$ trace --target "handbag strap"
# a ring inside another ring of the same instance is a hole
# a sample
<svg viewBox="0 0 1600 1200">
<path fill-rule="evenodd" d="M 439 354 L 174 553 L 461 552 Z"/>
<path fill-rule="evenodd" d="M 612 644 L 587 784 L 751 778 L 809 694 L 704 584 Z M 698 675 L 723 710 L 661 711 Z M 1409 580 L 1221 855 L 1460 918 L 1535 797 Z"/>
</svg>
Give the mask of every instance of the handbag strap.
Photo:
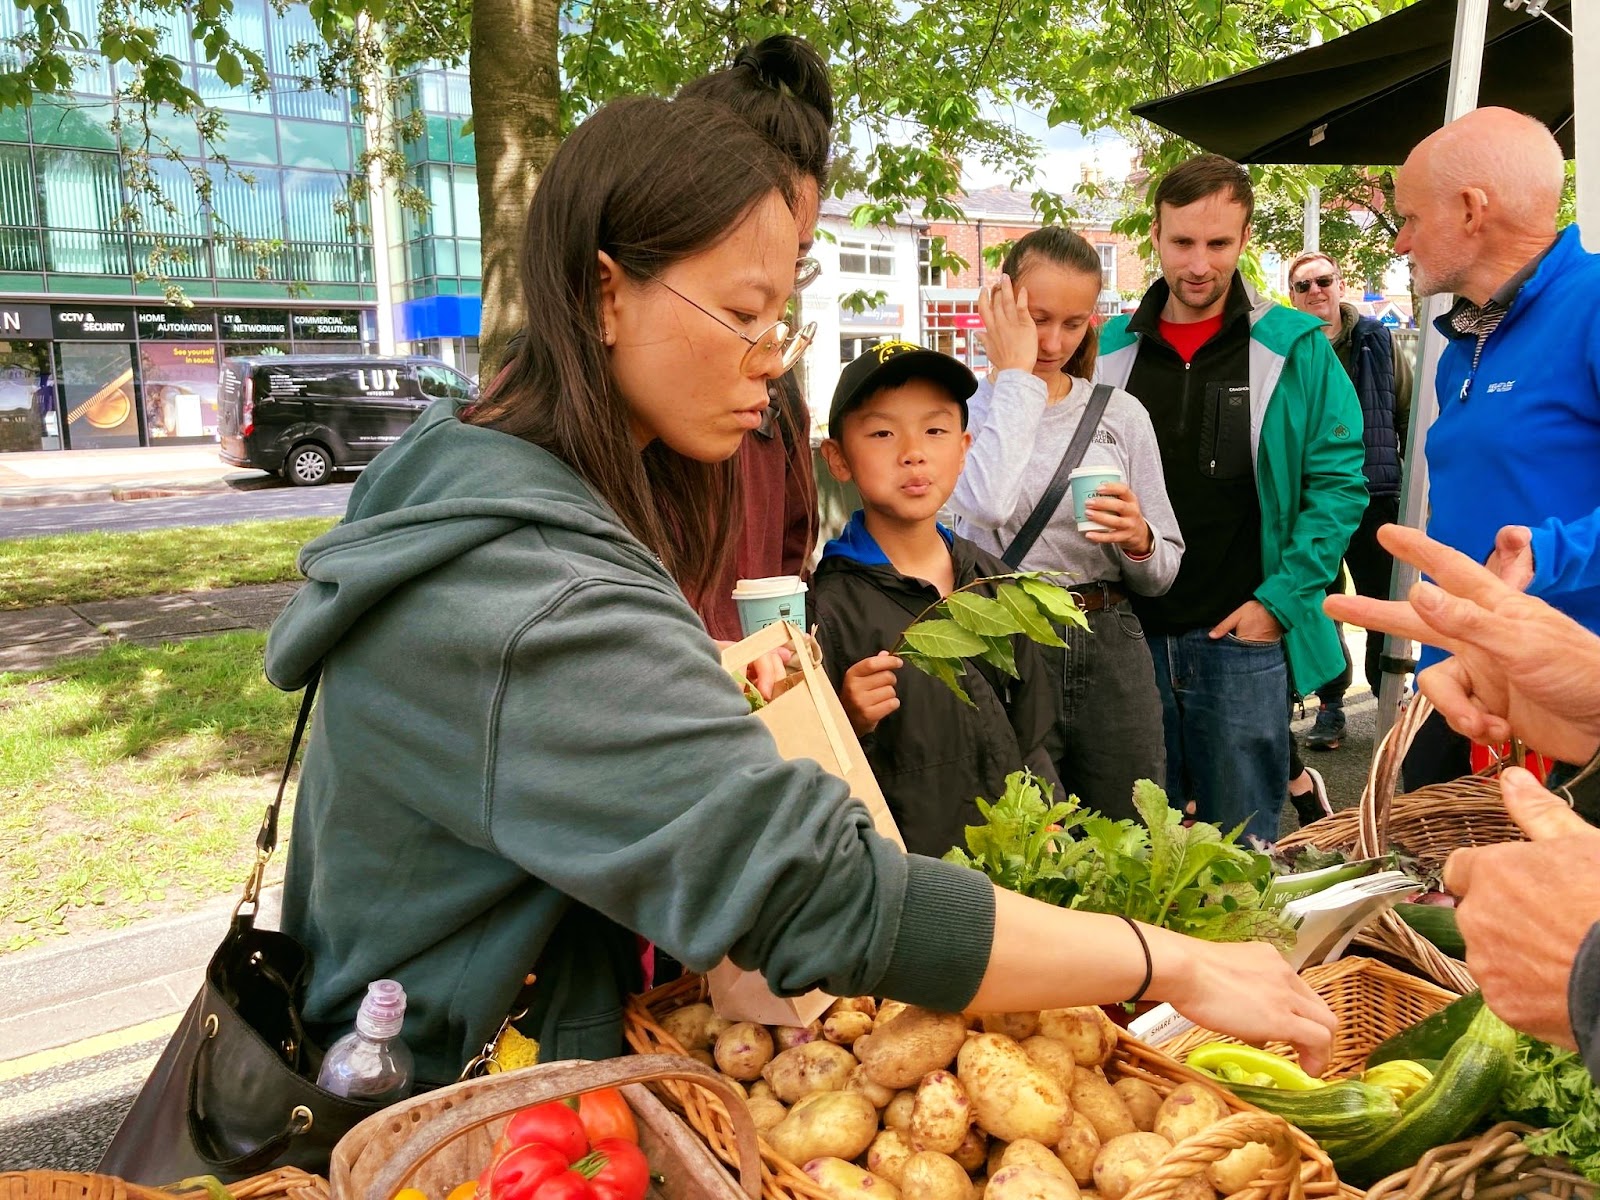
<svg viewBox="0 0 1600 1200">
<path fill-rule="evenodd" d="M 1012 570 L 1017 569 L 1057 510 L 1069 486 L 1069 476 L 1081 462 L 1114 390 L 1110 384 L 1096 384 L 1073 436 L 1043 496 L 1001 557 Z"/>
<path fill-rule="evenodd" d="M 243 896 L 235 911 L 235 919 L 247 904 L 254 910 L 259 907 L 259 895 L 266 867 L 276 847 L 279 829 L 279 817 L 287 786 L 314 703 L 320 677 L 320 664 L 313 672 L 306 684 L 276 794 L 267 807 L 256 840 L 257 860 L 246 883 Z"/>
</svg>

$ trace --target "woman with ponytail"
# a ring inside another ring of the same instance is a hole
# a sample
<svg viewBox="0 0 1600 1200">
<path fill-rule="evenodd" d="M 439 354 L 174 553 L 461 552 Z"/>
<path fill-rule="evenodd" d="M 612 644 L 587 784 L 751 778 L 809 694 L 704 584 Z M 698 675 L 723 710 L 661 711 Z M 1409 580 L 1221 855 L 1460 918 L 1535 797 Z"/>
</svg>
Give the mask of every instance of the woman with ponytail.
<svg viewBox="0 0 1600 1200">
<path fill-rule="evenodd" d="M 1128 393 L 1111 388 L 1076 461 L 1063 464 L 1091 407 L 1099 407 L 1092 380 L 1098 341 L 1095 316 L 1103 279 L 1098 250 L 1066 227 L 1045 226 L 1021 238 L 1009 252 L 999 282 L 980 293 L 979 306 L 990 371 L 969 404 L 974 442 L 952 500 L 958 532 L 1020 569 L 1058 571 L 1085 611 L 1090 629 L 1064 628 L 1067 649 L 1046 655 L 1061 670 L 1060 709 L 1051 748 L 1063 785 L 1087 806 L 1115 818 L 1132 817 L 1131 791 L 1137 779 L 1164 780 L 1165 749 L 1161 703 L 1140 622 L 1129 604 L 1128 591 L 1158 596 L 1172 584 L 1183 553 L 1183 541 L 1167 495 L 1153 427 L 1143 406 Z M 1064 474 L 1080 466 L 1115 468 L 1122 482 L 1102 484 L 1086 509 L 1100 527 L 1080 532 L 1069 489 L 1030 543 L 1018 540 L 1062 466 Z"/>
</svg>

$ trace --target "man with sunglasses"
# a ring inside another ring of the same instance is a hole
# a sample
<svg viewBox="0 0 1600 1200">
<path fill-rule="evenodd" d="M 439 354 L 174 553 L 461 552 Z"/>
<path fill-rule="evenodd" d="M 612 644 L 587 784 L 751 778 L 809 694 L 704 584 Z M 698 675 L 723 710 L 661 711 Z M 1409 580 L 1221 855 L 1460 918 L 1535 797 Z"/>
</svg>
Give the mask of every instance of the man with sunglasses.
<svg viewBox="0 0 1600 1200">
<path fill-rule="evenodd" d="M 1363 413 L 1364 469 L 1369 501 L 1343 560 L 1358 595 L 1387 598 L 1394 560 L 1377 541 L 1376 530 L 1384 524 L 1397 522 L 1413 378 L 1410 357 L 1396 346 L 1389 329 L 1344 300 L 1344 284 L 1338 264 L 1321 252 L 1308 250 L 1289 266 L 1291 305 L 1324 321 L 1323 329 L 1357 393 Z M 1317 690 L 1320 706 L 1306 742 L 1308 749 L 1330 751 L 1339 748 L 1346 731 L 1344 696 L 1353 681 L 1353 665 L 1346 647 L 1342 674 Z M 1382 638 L 1369 637 L 1365 658 L 1366 676 L 1375 693 L 1379 687 Z M 1328 587 L 1330 595 L 1342 592 L 1342 569 Z"/>
</svg>

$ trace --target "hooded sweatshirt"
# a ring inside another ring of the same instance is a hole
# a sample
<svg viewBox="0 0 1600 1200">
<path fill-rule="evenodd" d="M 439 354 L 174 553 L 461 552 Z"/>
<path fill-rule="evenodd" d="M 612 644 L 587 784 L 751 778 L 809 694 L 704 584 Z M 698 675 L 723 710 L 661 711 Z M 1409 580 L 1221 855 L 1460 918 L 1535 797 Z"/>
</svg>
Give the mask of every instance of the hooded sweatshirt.
<svg viewBox="0 0 1600 1200">
<path fill-rule="evenodd" d="M 285 884 L 283 929 L 309 948 L 314 966 L 304 1008 L 311 1035 L 325 1042 L 350 1024 L 370 980 L 396 978 L 408 992 L 405 1036 L 424 1084 L 449 1082 L 505 1019 L 526 973 L 537 975 L 532 1012 L 518 1025 L 541 1042 L 541 1058 L 604 1057 L 621 1052 L 621 1004 L 639 982 L 633 930 L 698 971 L 728 956 L 790 995 L 820 986 L 841 995 L 876 993 L 953 1011 L 969 1002 L 986 967 L 993 929 L 993 888 L 980 874 L 904 853 L 874 832 L 866 809 L 814 762 L 781 760 L 673 579 L 577 474 L 550 453 L 510 435 L 465 425 L 442 400 L 361 475 L 344 523 L 304 548 L 299 563 L 308 580 L 269 635 L 266 673 L 277 687 L 298 688 L 321 666 L 322 688 L 301 772 Z"/>
<path fill-rule="evenodd" d="M 902 704 L 861 741 L 871 767 L 909 850 L 935 856 L 965 845 L 965 828 L 983 823 L 975 798 L 999 799 L 1007 775 L 1027 767 L 1065 796 L 1044 742 L 1056 719 L 1057 696 L 1037 645 L 1021 634 L 1009 638 L 1019 678 L 1013 679 L 980 658 L 965 658 L 961 682 L 974 704 L 964 704 L 945 684 L 909 665 L 897 672 L 896 693 Z M 942 597 L 928 581 L 902 575 L 879 546 L 857 511 L 839 538 L 828 543 L 813 579 L 813 600 L 825 668 L 836 688 L 852 665 L 896 645 L 905 629 Z M 940 527 L 950 549 L 956 587 L 1011 571 L 1002 561 Z"/>
</svg>

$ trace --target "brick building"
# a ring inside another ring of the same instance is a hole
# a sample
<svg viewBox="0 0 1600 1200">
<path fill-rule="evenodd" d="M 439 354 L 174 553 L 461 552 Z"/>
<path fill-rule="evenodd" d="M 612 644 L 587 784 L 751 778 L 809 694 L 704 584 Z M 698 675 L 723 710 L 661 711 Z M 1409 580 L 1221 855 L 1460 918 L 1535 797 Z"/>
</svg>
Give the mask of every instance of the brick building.
<svg viewBox="0 0 1600 1200">
<path fill-rule="evenodd" d="M 818 324 L 817 338 L 803 368 L 807 393 L 814 398 L 831 395 L 841 366 L 880 341 L 899 338 L 931 346 L 961 359 L 981 374 L 988 366 L 977 335 L 979 324 L 976 307 L 978 288 L 991 273 L 981 251 L 1013 241 L 1041 225 L 1028 193 L 999 187 L 970 192 L 959 199 L 967 219 L 962 222 L 927 222 L 903 216 L 889 225 L 857 227 L 850 216 L 863 199 L 855 195 L 823 202 L 818 226 L 824 233 L 812 251 L 824 267 L 821 278 L 801 295 L 802 319 Z M 1099 309 L 1106 316 L 1122 310 L 1124 294 L 1140 295 L 1146 286 L 1146 270 L 1134 242 L 1110 231 L 1111 213 L 1073 224 L 1075 229 L 1100 250 L 1105 277 Z M 934 271 L 931 261 L 932 241 L 943 236 L 948 249 L 969 263 L 959 274 Z M 862 293 L 878 297 L 878 302 L 859 309 L 848 300 Z"/>
<path fill-rule="evenodd" d="M 932 222 L 920 233 L 919 270 L 923 303 L 922 328 L 927 344 L 959 358 L 980 371 L 988 366 L 975 332 L 979 324 L 976 307 L 977 292 L 994 272 L 984 259 L 984 251 L 1013 242 L 1041 225 L 1028 193 L 995 186 L 966 194 L 960 201 L 967 219 L 963 222 Z M 1073 228 L 1100 251 L 1104 278 L 1099 310 L 1103 316 L 1122 311 L 1124 294 L 1141 294 L 1147 283 L 1146 269 L 1135 242 L 1110 230 L 1110 214 L 1099 214 L 1097 218 L 1072 223 Z M 968 267 L 958 272 L 935 272 L 931 266 L 931 238 L 943 237 L 947 251 L 965 260 Z"/>
</svg>

